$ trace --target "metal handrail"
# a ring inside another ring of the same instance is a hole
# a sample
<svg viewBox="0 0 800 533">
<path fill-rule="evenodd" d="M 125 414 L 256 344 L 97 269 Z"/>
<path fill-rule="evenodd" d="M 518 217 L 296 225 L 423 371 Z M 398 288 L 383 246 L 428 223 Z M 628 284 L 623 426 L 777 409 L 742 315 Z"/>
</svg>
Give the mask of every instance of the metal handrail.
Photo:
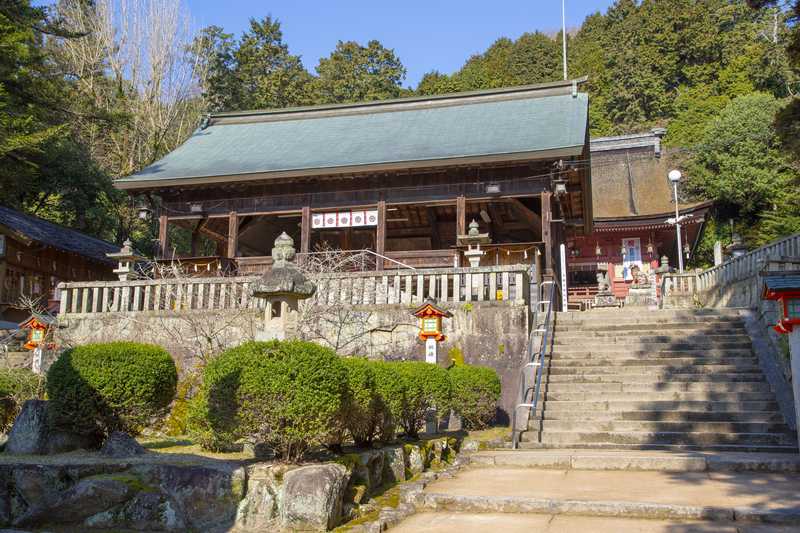
<svg viewBox="0 0 800 533">
<path fill-rule="evenodd" d="M 553 328 L 552 312 L 558 285 L 555 281 L 543 281 L 540 286 L 541 297 L 534 310 L 532 326 L 527 345 L 527 362 L 520 371 L 520 393 L 519 400 L 512 414 L 512 447 L 517 450 L 521 432 L 526 430 L 531 413 L 535 413 L 540 395 L 542 375 L 548 353 L 548 346 L 552 352 Z M 517 420 L 521 409 L 525 409 L 525 428 L 519 430 Z M 535 378 L 532 385 L 528 385 L 527 377 L 529 368 L 535 369 Z M 538 335 L 541 339 L 538 350 L 534 350 L 534 340 Z M 544 313 L 543 323 L 539 323 L 540 312 Z M 547 289 L 546 299 L 542 299 L 545 295 Z M 543 304 L 546 308 L 542 309 Z"/>
</svg>

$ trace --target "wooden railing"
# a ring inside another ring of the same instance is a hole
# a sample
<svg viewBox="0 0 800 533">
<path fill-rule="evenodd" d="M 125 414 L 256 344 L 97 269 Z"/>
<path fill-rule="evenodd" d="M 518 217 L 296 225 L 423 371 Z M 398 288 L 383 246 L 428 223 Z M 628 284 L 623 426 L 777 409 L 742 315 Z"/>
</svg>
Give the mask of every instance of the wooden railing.
<svg viewBox="0 0 800 533">
<path fill-rule="evenodd" d="M 354 305 L 418 305 L 430 297 L 440 302 L 502 301 L 526 302 L 528 298 L 529 275 L 526 265 L 510 266 L 387 271 L 319 274 L 312 277 L 318 287 L 313 300 L 323 305 L 341 304 Z M 258 276 L 231 277 L 61 283 L 60 315 L 178 311 L 208 311 L 264 307 L 264 301 L 251 297 L 250 286 Z"/>
</svg>

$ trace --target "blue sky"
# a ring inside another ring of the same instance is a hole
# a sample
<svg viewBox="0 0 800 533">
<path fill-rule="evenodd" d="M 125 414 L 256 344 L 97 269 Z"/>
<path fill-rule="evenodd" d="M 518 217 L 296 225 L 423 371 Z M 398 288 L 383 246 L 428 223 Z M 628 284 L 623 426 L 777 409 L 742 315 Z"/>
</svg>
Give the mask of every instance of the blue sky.
<svg viewBox="0 0 800 533">
<path fill-rule="evenodd" d="M 396 52 L 408 71 L 404 86 L 415 86 L 424 73 L 434 69 L 447 73 L 458 70 L 470 55 L 481 52 L 500 36 L 515 38 L 527 31 L 557 31 L 561 24 L 561 0 L 407 0 L 400 2 L 349 0 L 270 0 L 185 0 L 197 26 L 220 25 L 228 32 L 238 35 L 247 27 L 249 18 L 271 15 L 281 21 L 284 37 L 292 53 L 301 55 L 306 68 L 313 72 L 319 58 L 330 54 L 338 40 L 354 40 L 362 44 L 371 39 L 377 39 Z M 566 0 L 568 26 L 578 26 L 588 14 L 606 9 L 613 0 Z"/>
</svg>

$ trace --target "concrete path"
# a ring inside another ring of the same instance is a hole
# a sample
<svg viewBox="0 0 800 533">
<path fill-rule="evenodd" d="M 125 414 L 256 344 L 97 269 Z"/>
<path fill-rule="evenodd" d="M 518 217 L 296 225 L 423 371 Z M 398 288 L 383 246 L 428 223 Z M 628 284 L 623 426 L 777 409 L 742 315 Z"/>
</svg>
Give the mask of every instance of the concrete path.
<svg viewBox="0 0 800 533">
<path fill-rule="evenodd" d="M 487 533 L 492 532 L 515 533 L 711 533 L 783 533 L 797 532 L 797 526 L 759 525 L 747 525 L 715 522 L 646 520 L 554 515 L 518 514 L 474 514 L 444 512 L 440 513 L 423 513 L 412 516 L 398 526 L 391 529 L 392 533 Z"/>
</svg>

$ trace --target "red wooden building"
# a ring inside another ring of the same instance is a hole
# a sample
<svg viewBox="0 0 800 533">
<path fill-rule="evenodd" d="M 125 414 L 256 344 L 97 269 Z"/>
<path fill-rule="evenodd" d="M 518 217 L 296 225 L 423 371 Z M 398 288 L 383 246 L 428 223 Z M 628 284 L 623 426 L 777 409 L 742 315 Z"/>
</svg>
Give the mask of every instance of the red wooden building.
<svg viewBox="0 0 800 533">
<path fill-rule="evenodd" d="M 113 244 L 84 234 L 77 231 L 0 205 L 0 320 L 19 322 L 30 317 L 30 311 L 16 308 L 22 295 L 39 300 L 45 306 L 49 300 L 58 299 L 56 288 L 60 281 L 115 280 L 112 270 L 117 263 L 106 257 L 106 253 L 117 252 L 120 248 Z"/>
<path fill-rule="evenodd" d="M 634 266 L 647 274 L 658 267 L 662 256 L 666 256 L 673 267 L 677 266 L 677 254 L 682 252 L 687 261 L 691 256 L 702 234 L 706 215 L 711 206 L 711 202 L 696 202 L 679 205 L 680 214 L 688 217 L 681 221 L 683 250 L 677 251 L 675 227 L 667 221 L 676 217 L 672 186 L 667 177 L 668 173 L 679 165 L 675 157 L 661 147 L 661 141 L 665 130 L 656 129 L 651 133 L 591 139 L 591 163 L 594 224 L 593 231 L 585 235 L 575 235 L 567 240 L 570 301 L 576 302 L 590 298 L 596 291 L 598 270 L 607 268 L 613 294 L 624 300 L 633 281 L 632 274 Z"/>
</svg>

